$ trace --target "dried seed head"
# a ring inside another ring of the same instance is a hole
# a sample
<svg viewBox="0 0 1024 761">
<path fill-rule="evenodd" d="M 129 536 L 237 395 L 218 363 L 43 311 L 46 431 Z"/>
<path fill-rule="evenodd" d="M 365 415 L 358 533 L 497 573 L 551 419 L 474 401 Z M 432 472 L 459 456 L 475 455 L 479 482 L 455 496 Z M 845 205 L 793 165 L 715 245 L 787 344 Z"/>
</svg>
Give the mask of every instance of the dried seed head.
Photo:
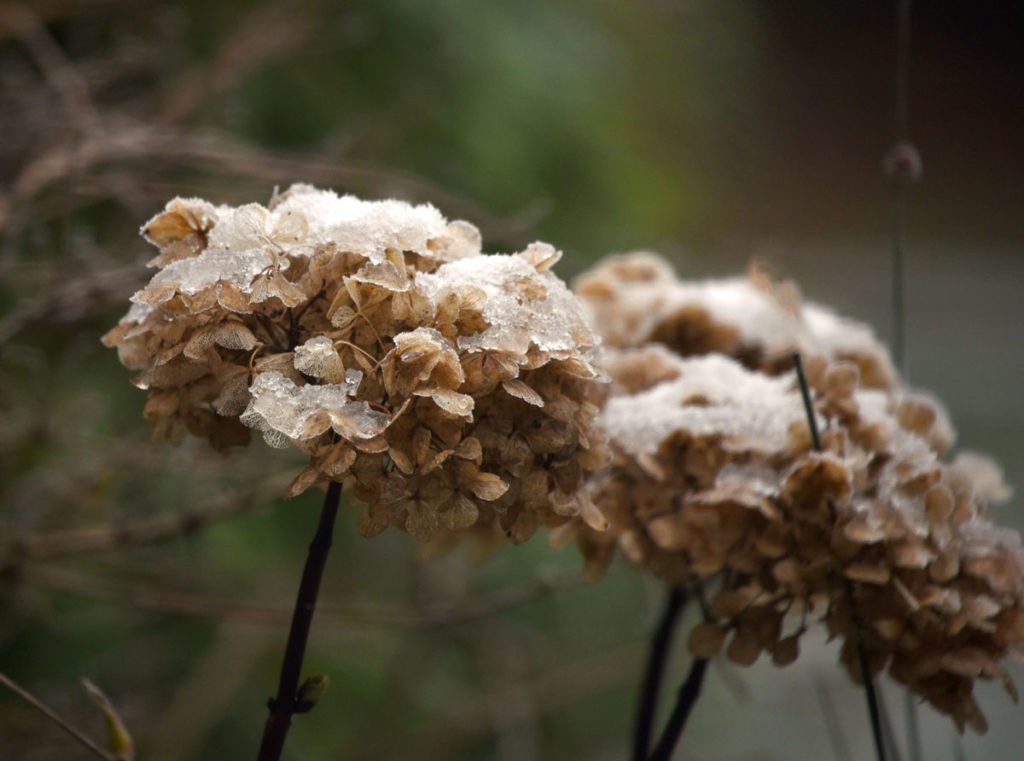
<svg viewBox="0 0 1024 761">
<path fill-rule="evenodd" d="M 794 285 L 773 283 L 764 272 L 753 268 L 748 277 L 690 282 L 677 280 L 668 262 L 647 252 L 607 258 L 575 281 L 574 288 L 585 304 L 592 321 L 608 345 L 622 348 L 641 347 L 649 343 L 661 343 L 681 357 L 717 353 L 733 356 L 749 368 L 774 374 L 789 370 L 791 352 L 800 351 L 809 358 L 820 355 L 830 360 L 848 360 L 857 368 L 862 384 L 868 387 L 890 388 L 896 377 L 888 354 L 867 326 L 841 317 L 819 305 L 801 302 Z"/>
<path fill-rule="evenodd" d="M 961 726 L 982 727 L 984 720 L 970 693 L 975 678 L 997 678 L 1014 694 L 1000 661 L 1024 646 L 1024 554 L 1018 534 L 992 525 L 983 500 L 1008 496 L 997 469 L 984 459 L 960 458 L 950 465 L 940 459 L 954 439 L 947 415 L 931 396 L 895 386 L 888 356 L 866 331 L 756 281 L 680 285 L 658 261 L 646 256 L 612 261 L 580 280 L 576 286 L 613 345 L 607 359 L 612 381 L 599 424 L 610 440 L 614 462 L 589 481 L 591 497 L 611 526 L 603 533 L 578 528 L 590 576 L 599 575 L 617 546 L 631 562 L 676 585 L 698 582 L 713 592 L 706 608 L 710 618 L 691 632 L 690 650 L 705 658 L 723 647 L 729 660 L 750 665 L 765 650 L 779 666 L 795 661 L 805 621 L 822 618 L 832 636 L 842 638 L 844 664 L 859 679 L 858 646 L 866 652 L 873 673 L 885 669 Z M 792 371 L 770 357 L 784 347 L 816 351 L 807 364 L 824 452 L 813 452 L 806 415 Z M 801 614 L 796 631 L 783 636 L 783 615 Z"/>
<path fill-rule="evenodd" d="M 151 392 L 145 411 L 160 438 L 177 441 L 186 431 L 206 437 L 220 449 L 248 442 L 248 429 L 258 429 L 272 446 L 301 448 L 311 463 L 288 487 L 292 496 L 321 481 L 344 480 L 369 509 L 359 525 L 367 535 L 395 525 L 425 540 L 474 527 L 485 535 L 498 528 L 515 541 L 526 540 L 539 526 L 561 526 L 584 512 L 590 525 L 601 523 L 596 507 L 577 496 L 584 478 L 605 463 L 604 443 L 593 425 L 604 376 L 596 365 L 598 344 L 575 297 L 550 270 L 561 254 L 548 244 L 534 244 L 518 255 L 483 256 L 477 230 L 465 222 L 448 222 L 433 208 L 392 201 L 368 202 L 297 184 L 264 206 L 215 207 L 203 201 L 177 199 L 145 226 L 144 235 L 161 250 L 151 282 L 134 296 L 130 312 L 104 339 L 138 375 L 135 383 Z"/>
</svg>

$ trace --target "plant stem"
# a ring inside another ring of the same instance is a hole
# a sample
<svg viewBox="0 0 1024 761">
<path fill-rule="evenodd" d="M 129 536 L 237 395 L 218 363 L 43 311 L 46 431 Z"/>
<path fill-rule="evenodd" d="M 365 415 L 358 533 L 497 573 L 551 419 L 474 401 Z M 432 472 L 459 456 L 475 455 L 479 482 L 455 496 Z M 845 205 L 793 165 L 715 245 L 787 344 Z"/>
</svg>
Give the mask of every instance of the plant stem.
<svg viewBox="0 0 1024 761">
<path fill-rule="evenodd" d="M 660 689 L 672 642 L 672 637 L 681 614 L 686 604 L 687 596 L 683 589 L 673 585 L 669 589 L 662 614 L 652 640 L 639 702 L 634 732 L 633 761 L 646 761 L 648 756 Z"/>
<path fill-rule="evenodd" d="M 703 681 L 708 663 L 708 659 L 700 658 L 695 658 L 691 665 L 689 672 L 678 693 L 677 701 L 664 732 L 650 757 L 650 761 L 669 761 L 682 733 L 689 716 L 700 694 Z"/>
<path fill-rule="evenodd" d="M 279 761 L 292 717 L 298 711 L 297 696 L 306 646 L 327 556 L 331 546 L 333 530 L 340 500 L 341 484 L 332 481 L 328 487 L 316 532 L 310 545 L 298 592 L 281 670 L 277 695 L 268 701 L 269 710 L 257 761 Z"/>
<path fill-rule="evenodd" d="M 910 689 L 906 688 L 904 692 L 904 701 L 907 741 L 908 755 L 911 761 L 923 761 L 923 756 L 917 711 L 917 699 Z"/>
<path fill-rule="evenodd" d="M 876 753 L 878 761 L 886 761 L 886 755 L 880 707 L 866 652 L 860 640 L 860 631 L 856 613 L 854 592 L 852 582 L 840 573 L 842 586 L 854 621 L 857 638 L 855 642 L 859 668 L 864 686 Z M 799 352 L 794 352 L 792 357 L 808 422 L 814 451 L 822 452 L 822 445 L 809 386 L 803 367 L 802 359 Z M 831 499 L 826 501 L 833 524 L 837 522 L 837 511 Z"/>
</svg>

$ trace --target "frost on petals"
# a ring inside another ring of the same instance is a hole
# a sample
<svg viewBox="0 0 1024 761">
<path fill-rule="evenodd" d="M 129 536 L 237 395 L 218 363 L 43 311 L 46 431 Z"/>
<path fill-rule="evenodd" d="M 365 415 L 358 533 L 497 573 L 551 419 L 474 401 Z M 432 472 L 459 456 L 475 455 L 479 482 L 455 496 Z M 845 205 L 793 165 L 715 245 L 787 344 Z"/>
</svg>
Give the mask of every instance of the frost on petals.
<svg viewBox="0 0 1024 761">
<path fill-rule="evenodd" d="M 281 448 L 293 443 L 305 442 L 318 437 L 330 430 L 346 441 L 356 443 L 373 439 L 384 431 L 390 422 L 390 417 L 369 407 L 367 403 L 353 399 L 362 378 L 362 372 L 350 370 L 342 383 L 335 384 L 298 386 L 279 372 L 269 372 L 258 375 L 250 388 L 251 401 L 240 419 L 245 425 L 261 430 L 269 445 Z"/>
<path fill-rule="evenodd" d="M 428 541 L 465 529 L 522 542 L 541 526 L 562 526 L 584 511 L 594 523 L 596 509 L 576 499 L 586 475 L 604 464 L 606 451 L 594 424 L 603 376 L 597 365 L 598 340 L 588 326 L 578 301 L 550 269 L 561 254 L 549 245 L 536 243 L 517 255 L 481 255 L 479 233 L 470 223 L 446 220 L 434 207 L 391 201 L 370 202 L 298 184 L 273 198 L 269 205 L 215 206 L 199 199 L 174 199 L 142 231 L 160 250 L 151 282 L 132 297 L 133 305 L 120 324 L 103 337 L 150 395 L 145 412 L 160 439 L 177 441 L 187 432 L 206 437 L 220 449 L 247 443 L 249 429 L 257 429 L 272 446 L 296 446 L 310 456 L 310 465 L 291 484 L 289 496 L 326 480 L 342 480 L 368 508 L 359 526 L 368 535 L 394 525 Z"/>
<path fill-rule="evenodd" d="M 750 368 L 773 374 L 789 370 L 791 352 L 800 351 L 807 357 L 819 355 L 829 360 L 849 360 L 858 366 L 863 386 L 891 387 L 896 375 L 887 351 L 866 325 L 839 316 L 822 305 L 803 302 L 794 284 L 773 282 L 764 272 L 753 266 L 746 277 L 688 281 L 678 279 L 668 262 L 655 254 L 644 252 L 607 258 L 577 279 L 573 288 L 583 300 L 591 320 L 608 345 L 624 348 L 639 347 L 652 343 L 662 344 L 681 357 L 717 353 L 731 356 Z"/>
<path fill-rule="evenodd" d="M 993 525 L 984 502 L 1008 495 L 997 468 L 983 458 L 966 455 L 948 464 L 941 458 L 953 441 L 952 429 L 942 408 L 926 393 L 863 386 L 858 363 L 818 356 L 809 364 L 824 452 L 813 451 L 804 409 L 792 372 L 767 374 L 720 355 L 681 358 L 659 345 L 610 352 L 611 396 L 598 420 L 613 449 L 613 464 L 590 479 L 590 497 L 611 524 L 607 532 L 579 529 L 579 542 L 592 576 L 597 576 L 617 548 L 635 564 L 676 585 L 699 579 L 708 591 L 708 620 L 689 637 L 692 651 L 703 658 L 720 650 L 735 663 L 748 666 L 765 653 L 779 666 L 797 659 L 799 637 L 810 622 L 821 621 L 843 643 L 841 660 L 854 678 L 859 678 L 858 642 L 875 669 L 882 668 L 963 727 L 984 731 L 984 717 L 971 695 L 975 678 L 997 679 L 1014 697 L 1017 693 L 1001 662 L 1024 648 L 1024 553 L 1018 533 Z"/>
</svg>

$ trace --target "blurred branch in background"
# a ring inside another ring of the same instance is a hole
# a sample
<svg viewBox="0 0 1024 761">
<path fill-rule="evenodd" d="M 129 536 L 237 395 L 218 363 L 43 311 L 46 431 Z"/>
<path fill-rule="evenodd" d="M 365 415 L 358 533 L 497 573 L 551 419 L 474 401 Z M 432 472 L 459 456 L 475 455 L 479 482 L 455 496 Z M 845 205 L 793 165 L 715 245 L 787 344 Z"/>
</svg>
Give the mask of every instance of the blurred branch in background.
<svg viewBox="0 0 1024 761">
<path fill-rule="evenodd" d="M 148 518 L 130 521 L 114 526 L 107 525 L 90 528 L 48 533 L 17 540 L 0 557 L 0 573 L 10 573 L 27 562 L 55 559 L 71 555 L 104 552 L 157 542 L 168 538 L 197 532 L 214 522 L 227 520 L 251 510 L 268 508 L 287 484 L 287 479 L 278 476 L 254 484 L 251 488 L 217 499 L 197 508 L 164 512 Z"/>
<path fill-rule="evenodd" d="M 239 601 L 234 598 L 184 592 L 146 584 L 96 578 L 82 573 L 41 566 L 32 570 L 25 580 L 51 590 L 123 604 L 144 610 L 258 626 L 277 627 L 288 624 L 292 609 L 286 605 Z M 388 627 L 413 629 L 459 625 L 496 615 L 558 592 L 579 586 L 583 582 L 577 572 L 515 585 L 471 600 L 428 602 L 406 607 L 336 603 L 326 599 L 317 609 L 317 627 L 339 629 L 365 627 Z"/>
<path fill-rule="evenodd" d="M 96 756 L 107 761 L 123 761 L 116 758 L 115 755 L 102 749 L 97 742 L 72 725 L 62 717 L 52 708 L 4 674 L 0 673 L 0 682 L 60 728 L 81 746 Z"/>
<path fill-rule="evenodd" d="M 493 240 L 520 238 L 542 209 L 536 206 L 513 218 L 499 218 L 480 206 L 419 177 L 363 162 L 329 162 L 321 156 L 267 149 L 232 137 L 224 130 L 196 130 L 195 126 L 182 124 L 200 108 L 261 68 L 294 54 L 319 27 L 322 2 L 306 2 L 284 10 L 272 4 L 257 6 L 230 29 L 213 55 L 177 76 L 162 77 L 127 101 L 111 105 L 95 102 L 77 68 L 90 66 L 89 60 L 69 61 L 34 11 L 23 5 L 0 5 L 0 25 L 11 31 L 31 57 L 67 118 L 34 118 L 27 112 L 46 107 L 31 88 L 23 87 L 20 102 L 15 92 L 9 129 L 46 123 L 50 128 L 42 135 L 21 136 L 11 146 L 27 143 L 37 147 L 26 155 L 8 156 L 4 163 L 18 163 L 14 179 L 0 196 L 0 232 L 9 237 L 34 224 L 65 215 L 79 207 L 112 197 L 123 205 L 137 222 L 154 212 L 173 192 L 174 183 L 152 181 L 166 172 L 190 171 L 216 176 L 230 173 L 264 185 L 267 194 L 274 185 L 300 180 L 371 194 L 398 195 L 414 200 L 431 200 L 449 213 L 477 220 Z M 177 186 L 183 193 L 195 185 L 195 178 Z"/>
</svg>

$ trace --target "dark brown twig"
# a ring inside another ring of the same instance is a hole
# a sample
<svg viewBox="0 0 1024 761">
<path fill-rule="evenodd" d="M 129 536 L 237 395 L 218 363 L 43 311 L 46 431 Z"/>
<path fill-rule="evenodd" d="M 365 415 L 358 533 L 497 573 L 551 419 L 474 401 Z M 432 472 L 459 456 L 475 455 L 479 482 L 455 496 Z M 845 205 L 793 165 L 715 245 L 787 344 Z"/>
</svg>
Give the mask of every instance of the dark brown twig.
<svg viewBox="0 0 1024 761">
<path fill-rule="evenodd" d="M 913 692 L 910 688 L 904 688 L 904 711 L 907 740 L 907 750 L 910 761 L 923 761 L 923 753 L 921 743 L 918 715 L 917 699 Z"/>
<path fill-rule="evenodd" d="M 92 739 L 69 723 L 55 711 L 32 694 L 4 674 L 0 672 L 0 683 L 5 686 L 32 706 L 38 711 L 58 726 L 84 748 L 105 761 L 117 761 L 114 755 L 104 750 Z"/>
<path fill-rule="evenodd" d="M 891 715 L 886 703 L 884 691 L 879 690 L 877 694 L 879 705 L 879 709 L 887 757 L 893 761 L 902 761 L 901 756 L 901 752 L 897 742 L 895 730 L 891 720 Z M 908 692 L 910 688 L 905 688 Z"/>
<path fill-rule="evenodd" d="M 333 530 L 340 502 L 341 484 L 332 481 L 328 487 L 316 532 L 310 545 L 298 592 L 281 670 L 277 695 L 268 702 L 269 711 L 258 756 L 258 761 L 279 761 L 293 715 L 301 710 L 298 699 L 298 693 L 303 661 L 324 568 L 332 542 Z"/>
<path fill-rule="evenodd" d="M 646 761 L 649 752 L 653 727 L 657 711 L 658 698 L 674 634 L 679 618 L 685 607 L 687 600 L 687 593 L 681 587 L 673 586 L 669 588 L 662 614 L 652 639 L 638 707 L 633 740 L 633 753 L 632 757 L 634 761 Z"/>
<path fill-rule="evenodd" d="M 683 731 L 690 714 L 700 695 L 704 678 L 708 664 L 708 660 L 704 658 L 694 658 L 687 676 L 679 690 L 675 707 L 663 734 L 650 757 L 650 761 L 669 761 Z"/>
<path fill-rule="evenodd" d="M 650 756 L 650 761 L 668 761 L 676 748 L 689 717 L 700 695 L 709 660 L 705 658 L 695 658 L 692 662 L 686 678 L 678 690 L 676 702 L 663 733 Z M 710 619 L 709 609 L 701 582 L 694 578 L 692 592 L 700 608 L 705 621 Z"/>
<path fill-rule="evenodd" d="M 871 674 L 867 656 L 862 645 L 859 641 L 855 643 L 859 666 L 864 686 L 872 729 L 877 758 L 881 761 L 886 761 L 885 745 L 878 698 Z M 822 446 L 814 408 L 800 353 L 794 351 L 793 360 L 807 417 L 814 450 L 821 452 Z M 842 580 L 844 592 L 852 613 L 856 617 L 854 605 L 854 594 L 851 582 L 843 575 Z M 835 505 L 828 499 L 827 504 L 834 525 L 837 515 Z"/>
</svg>

